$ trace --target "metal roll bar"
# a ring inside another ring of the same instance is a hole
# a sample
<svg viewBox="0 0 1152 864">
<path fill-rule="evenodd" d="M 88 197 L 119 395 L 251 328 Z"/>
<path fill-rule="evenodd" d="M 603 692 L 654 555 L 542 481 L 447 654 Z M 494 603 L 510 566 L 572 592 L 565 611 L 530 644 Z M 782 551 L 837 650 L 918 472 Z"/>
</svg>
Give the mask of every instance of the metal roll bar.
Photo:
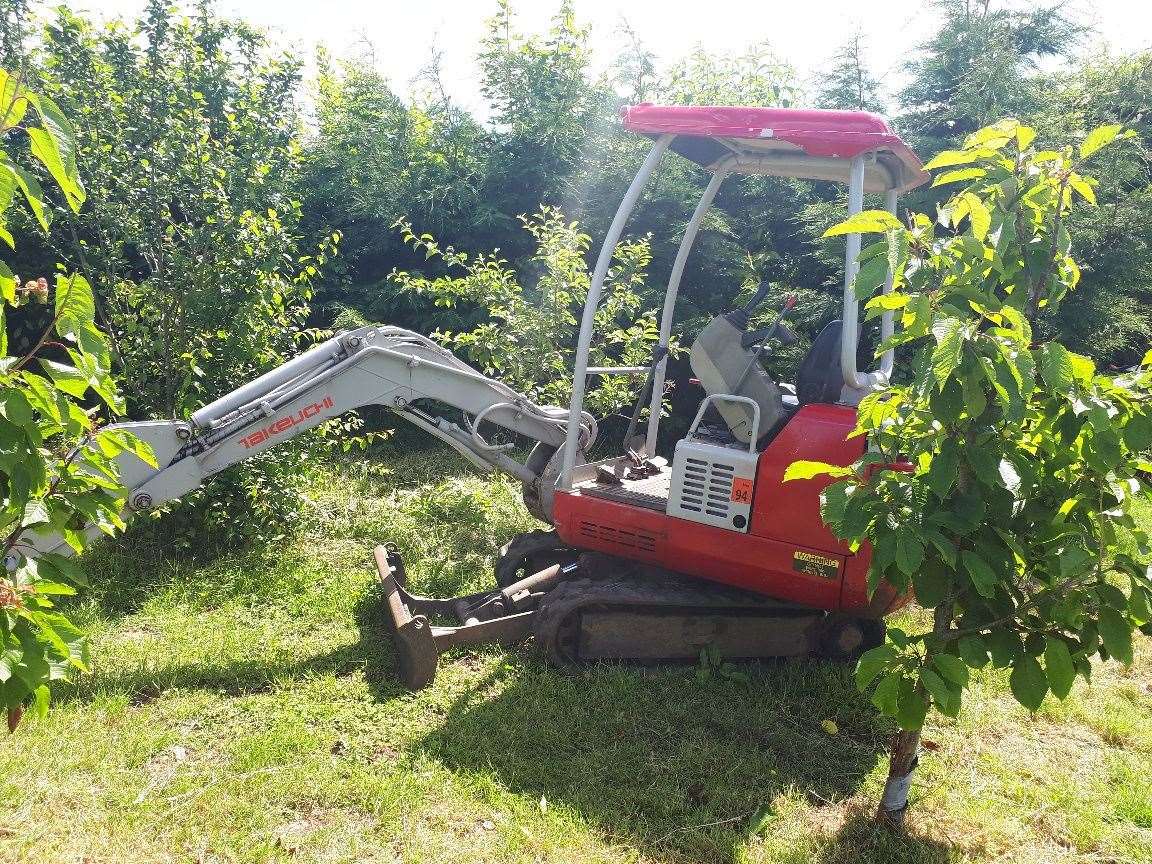
<svg viewBox="0 0 1152 864">
<path fill-rule="evenodd" d="M 584 308 L 576 351 L 569 416 L 578 418 L 582 412 L 587 380 L 590 343 L 594 328 L 596 311 L 613 254 L 628 219 L 649 178 L 669 146 L 674 136 L 666 133 L 656 140 L 630 185 L 611 223 L 599 254 Z M 579 445 L 579 423 L 570 423 L 564 447 L 561 472 L 558 485 L 562 489 L 571 489 L 571 478 Z"/>
<path fill-rule="evenodd" d="M 665 134 L 656 140 L 629 187 L 614 217 L 600 250 L 582 317 L 576 352 L 569 416 L 581 416 L 589 374 L 635 374 L 641 369 L 617 367 L 588 367 L 588 359 L 596 312 L 613 253 L 636 202 L 674 136 Z M 859 302 L 855 297 L 854 282 L 859 270 L 861 234 L 846 235 L 842 312 L 843 330 L 841 356 L 844 383 L 849 389 L 862 390 L 887 383 L 894 367 L 894 351 L 890 348 L 882 355 L 878 371 L 862 373 L 856 368 L 859 337 Z M 745 163 L 734 156 L 717 165 L 685 229 L 667 285 L 661 316 L 657 350 L 666 349 L 670 339 L 673 315 L 684 270 L 702 222 L 724 180 Z M 667 364 L 665 355 L 654 369 L 644 450 L 647 455 L 655 453 Z M 867 169 L 876 159 L 876 153 L 865 153 L 851 159 L 848 188 L 848 217 L 862 211 Z M 579 424 L 569 423 L 567 432 L 558 487 L 569 490 L 579 444 Z M 881 338 L 886 341 L 894 334 L 894 312 L 884 312 L 881 321 Z M 885 209 L 896 215 L 899 194 L 894 187 L 885 192 Z M 893 289 L 893 277 L 889 272 L 883 289 L 886 294 Z"/>
<path fill-rule="evenodd" d="M 877 384 L 886 384 L 894 366 L 894 353 L 890 348 L 882 357 L 879 372 L 861 373 L 857 371 L 857 355 L 859 340 L 859 302 L 855 295 L 854 282 L 859 270 L 859 257 L 861 246 L 861 234 L 846 234 L 842 319 L 843 325 L 841 351 L 841 360 L 844 382 L 849 389 L 866 390 Z M 875 153 L 866 153 L 851 159 L 848 196 L 848 218 L 862 212 L 863 204 L 865 167 L 868 160 L 875 159 Z M 894 333 L 894 317 L 892 312 L 884 312 L 881 324 L 882 339 L 888 339 Z M 897 208 L 897 191 L 889 188 L 885 197 L 885 209 L 895 215 Z M 893 274 L 889 273 L 884 287 L 885 294 L 892 290 Z"/>
<path fill-rule="evenodd" d="M 669 343 L 673 318 L 679 287 L 689 254 L 693 246 L 700 226 L 720 187 L 729 174 L 729 169 L 727 165 L 717 168 L 701 196 L 694 212 L 688 223 L 677 253 L 669 279 L 661 315 L 658 346 L 665 350 Z M 644 448 L 646 455 L 653 456 L 656 447 L 667 364 L 666 351 L 656 368 L 653 380 L 650 405 L 650 412 Z"/>
</svg>

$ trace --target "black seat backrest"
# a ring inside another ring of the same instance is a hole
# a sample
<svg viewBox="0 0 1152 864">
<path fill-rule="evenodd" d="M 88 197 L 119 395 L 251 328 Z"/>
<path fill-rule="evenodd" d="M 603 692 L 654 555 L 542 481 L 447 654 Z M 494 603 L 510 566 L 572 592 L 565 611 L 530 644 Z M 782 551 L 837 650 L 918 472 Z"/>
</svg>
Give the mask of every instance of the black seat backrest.
<svg viewBox="0 0 1152 864">
<path fill-rule="evenodd" d="M 843 384 L 841 353 L 842 321 L 834 320 L 825 326 L 814 341 L 812 346 L 799 368 L 796 380 L 796 393 L 800 405 L 816 403 L 835 403 L 839 400 Z"/>
</svg>

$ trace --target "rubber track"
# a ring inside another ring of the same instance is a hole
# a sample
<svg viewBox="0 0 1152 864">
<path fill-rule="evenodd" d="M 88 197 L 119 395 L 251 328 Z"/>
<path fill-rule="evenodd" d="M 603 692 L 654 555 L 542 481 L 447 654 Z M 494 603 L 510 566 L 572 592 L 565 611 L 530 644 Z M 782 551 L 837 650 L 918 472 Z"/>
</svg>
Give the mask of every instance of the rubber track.
<svg viewBox="0 0 1152 864">
<path fill-rule="evenodd" d="M 579 659 L 570 655 L 561 642 L 561 634 L 570 617 L 579 613 L 583 608 L 602 605 L 620 607 L 646 606 L 692 610 L 706 614 L 709 609 L 745 608 L 759 610 L 774 616 L 808 615 L 813 611 L 747 592 L 722 586 L 711 586 L 696 580 L 671 575 L 656 577 L 640 575 L 625 564 L 620 575 L 601 578 L 581 577 L 564 581 L 546 595 L 535 620 L 534 634 L 538 647 L 552 663 L 563 666 L 579 665 Z"/>
</svg>

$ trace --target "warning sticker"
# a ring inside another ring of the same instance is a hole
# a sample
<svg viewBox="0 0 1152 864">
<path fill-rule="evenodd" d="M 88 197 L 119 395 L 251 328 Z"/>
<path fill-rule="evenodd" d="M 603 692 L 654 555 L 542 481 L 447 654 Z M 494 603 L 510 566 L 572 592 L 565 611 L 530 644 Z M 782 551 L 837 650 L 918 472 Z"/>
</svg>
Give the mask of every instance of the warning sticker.
<svg viewBox="0 0 1152 864">
<path fill-rule="evenodd" d="M 746 478 L 734 477 L 732 483 L 730 501 L 743 504 L 751 504 L 753 482 L 751 478 Z"/>
<path fill-rule="evenodd" d="M 829 579 L 834 579 L 838 577 L 840 572 L 840 561 L 834 558 L 796 549 L 793 558 L 793 571 Z"/>
</svg>

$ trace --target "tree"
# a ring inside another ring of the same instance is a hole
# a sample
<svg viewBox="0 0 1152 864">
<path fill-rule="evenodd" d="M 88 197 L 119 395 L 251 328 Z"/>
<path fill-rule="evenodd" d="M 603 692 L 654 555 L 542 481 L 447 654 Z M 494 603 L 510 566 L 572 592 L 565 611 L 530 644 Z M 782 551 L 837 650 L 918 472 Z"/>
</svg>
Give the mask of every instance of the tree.
<svg viewBox="0 0 1152 864">
<path fill-rule="evenodd" d="M 404 291 L 431 298 L 440 306 L 469 306 L 483 317 L 469 330 L 433 333 L 434 338 L 466 355 L 487 374 L 499 374 L 500 380 L 541 404 L 564 405 L 570 400 L 579 310 L 583 307 L 591 281 L 586 258 L 592 239 L 554 207 L 543 206 L 536 214 L 520 220 L 537 248 L 530 263 L 538 278 L 527 286 L 496 252 L 471 256 L 450 246 L 441 246 L 430 234 L 416 235 L 407 221 L 398 223 L 405 241 L 430 259 L 440 259 L 448 275 L 432 277 L 397 270 L 391 278 Z M 651 259 L 648 238 L 621 241 L 616 248 L 597 314 L 589 366 L 640 366 L 648 363 L 659 333 L 654 309 L 644 309 L 645 270 Z M 626 407 L 634 398 L 635 383 L 624 376 L 601 376 L 586 395 L 587 409 L 600 418 Z"/>
<path fill-rule="evenodd" d="M 1139 370 L 1114 377 L 1100 374 L 1093 362 L 1054 341 L 1036 342 L 1039 315 L 1064 303 L 1081 278 L 1068 228 L 1077 201 L 1094 206 L 1096 181 L 1082 173 L 1087 160 L 1122 135 L 1120 125 L 1099 126 L 1076 146 L 1053 150 L 1035 147 L 1033 130 L 1010 119 L 973 133 L 959 149 L 942 152 L 927 167 L 940 169 L 934 185 L 964 184 L 943 206 L 936 221 L 916 214 L 906 226 L 884 211 L 867 211 L 833 228 L 828 233 L 885 232 L 886 238 L 863 251 L 854 289 L 860 298 L 873 297 L 891 268 L 894 289 L 867 301 L 868 317 L 895 310 L 902 327 L 886 346 L 916 347 L 907 382 L 870 394 L 861 401 L 856 433 L 869 436 L 869 452 L 850 468 L 798 462 L 787 471 L 791 479 L 826 473 L 838 478 L 822 495 L 822 516 L 835 533 L 855 545 L 871 542 L 870 587 L 886 581 L 901 592 L 911 590 L 932 616 L 931 629 L 913 635 L 892 627 L 886 643 L 861 657 L 856 678 L 862 688 L 877 680 L 872 702 L 900 724 L 879 819 L 902 824 L 921 728 L 930 707 L 952 717 L 959 713 L 972 668 L 1008 668 L 1011 693 L 1028 710 L 1037 711 L 1048 693 L 1065 699 L 1078 675 L 1088 680 L 1096 659 L 1132 663 L 1132 630 L 1152 620 L 1152 570 L 1137 561 L 1150 552 L 1149 540 L 1128 513 L 1133 499 L 1150 493 L 1139 478 L 1152 468 L 1152 350 Z M 1117 538 L 1126 531 L 1136 539 L 1137 557 L 1123 552 Z"/>
<path fill-rule="evenodd" d="M 627 20 L 621 20 L 618 30 L 625 42 L 624 48 L 616 59 L 611 77 L 621 96 L 629 105 L 651 100 L 651 94 L 658 81 L 655 56 L 644 44 L 639 35 Z"/>
<path fill-rule="evenodd" d="M 602 118 L 607 87 L 593 87 L 589 82 L 590 49 L 588 28 L 577 25 L 572 0 L 562 0 L 544 39 L 516 32 L 514 12 L 508 0 L 500 0 L 497 14 L 490 19 L 478 59 L 481 73 L 481 88 L 490 105 L 495 130 L 493 160 L 484 195 L 504 217 L 506 230 L 515 226 L 517 215 L 532 212 L 543 202 L 560 202 L 569 190 L 568 185 L 586 147 L 588 131 Z M 515 237 L 510 251 L 513 257 L 530 252 L 523 239 Z"/>
<path fill-rule="evenodd" d="M 720 105 L 739 105 L 788 107 L 795 101 L 799 91 L 794 69 L 780 58 L 769 43 L 761 42 L 748 46 L 741 54 L 715 55 L 698 46 L 686 57 L 672 65 L 657 89 L 658 100 L 672 104 Z"/>
<path fill-rule="evenodd" d="M 1066 56 L 1076 44 L 1084 28 L 1065 16 L 1060 5 L 1018 10 L 999 5 L 995 0 L 934 0 L 932 5 L 944 22 L 940 31 L 920 47 L 919 57 L 906 66 L 912 80 L 898 96 L 903 109 L 899 125 L 929 152 L 956 141 L 1000 117 L 1028 115 L 1043 84 L 1035 79 L 1038 59 Z"/>
<path fill-rule="evenodd" d="M 299 62 L 275 51 L 261 34 L 245 24 L 221 19 L 205 1 L 184 17 L 162 0 L 152 0 L 134 26 L 117 20 L 100 27 L 63 7 L 54 11 L 29 72 L 75 122 L 75 157 L 89 189 L 86 206 L 77 213 L 53 197 L 45 205 L 56 213 L 44 251 L 22 267 L 59 259 L 83 275 L 96 291 L 97 316 L 107 332 L 132 415 L 178 417 L 278 364 L 306 342 L 312 284 L 336 242 L 326 231 L 317 251 L 301 254 L 300 207 L 296 196 Z M 240 466 L 182 502 L 162 533 L 166 546 L 193 527 L 201 546 L 211 536 L 223 542 L 275 537 L 304 504 L 287 478 L 298 472 L 305 442 Z"/>
<path fill-rule="evenodd" d="M 863 33 L 857 30 L 832 58 L 831 65 L 824 77 L 818 82 L 815 103 L 817 108 L 859 110 L 877 112 L 884 112 L 884 101 L 880 82 L 872 76 L 865 54 Z"/>
<path fill-rule="evenodd" d="M 491 136 L 447 97 L 439 80 L 438 54 L 422 74 L 419 96 L 406 105 L 372 66 L 362 61 L 335 64 L 321 51 L 316 91 L 315 129 L 306 143 L 300 188 L 304 198 L 304 225 L 309 234 L 340 230 L 345 252 L 340 268 L 351 285 L 328 291 L 328 296 L 342 303 L 352 302 L 391 320 L 393 309 L 386 303 L 376 303 L 383 278 L 407 255 L 391 225 L 403 215 L 430 232 L 447 235 L 459 242 L 490 242 L 491 204 L 483 199 Z"/>
<path fill-rule="evenodd" d="M 103 427 L 106 416 L 121 413 L 124 402 L 111 375 L 111 357 L 107 341 L 95 324 L 95 306 L 91 287 L 82 275 L 56 276 L 51 324 L 27 351 L 9 354 L 5 318 L 26 303 L 48 303 L 50 288 L 45 276 L 23 282 L 0 260 L 0 531 L 4 569 L 0 574 L 0 707 L 6 710 L 8 730 L 14 732 L 29 701 L 43 714 L 50 700 L 49 683 L 86 669 L 88 651 L 83 632 L 55 608 L 54 598 L 70 595 L 87 582 L 82 569 L 66 555 L 27 555 L 33 534 L 60 534 L 78 554 L 90 541 L 82 526 L 92 524 L 110 535 L 125 526 L 120 515 L 126 501 L 114 458 L 125 450 L 156 466 L 149 448 L 125 432 Z M 47 230 L 51 213 L 40 181 L 13 158 L 17 147 L 52 180 L 72 214 L 85 202 L 85 191 L 76 172 L 75 139 L 70 122 L 52 100 L 28 88 L 23 71 L 0 71 L 0 239 L 13 251 L 17 248 L 8 217 L 17 198 L 22 198 L 42 229 Z"/>
<path fill-rule="evenodd" d="M 1152 98 L 1152 52 L 1126 57 L 1097 56 L 1049 79 L 1033 122 L 1047 138 L 1063 143 L 1098 125 L 1120 123 L 1136 132 L 1136 136 L 1101 153 L 1094 165 L 1101 205 L 1072 215 L 1077 257 L 1086 262 L 1079 290 L 1080 301 L 1063 307 L 1041 326 L 1044 331 L 1060 333 L 1069 347 L 1120 367 L 1136 365 L 1152 338 L 1152 240 L 1145 228 L 1152 216 L 1152 163 L 1146 143 L 1152 133 L 1152 120 L 1146 108 Z"/>
</svg>

